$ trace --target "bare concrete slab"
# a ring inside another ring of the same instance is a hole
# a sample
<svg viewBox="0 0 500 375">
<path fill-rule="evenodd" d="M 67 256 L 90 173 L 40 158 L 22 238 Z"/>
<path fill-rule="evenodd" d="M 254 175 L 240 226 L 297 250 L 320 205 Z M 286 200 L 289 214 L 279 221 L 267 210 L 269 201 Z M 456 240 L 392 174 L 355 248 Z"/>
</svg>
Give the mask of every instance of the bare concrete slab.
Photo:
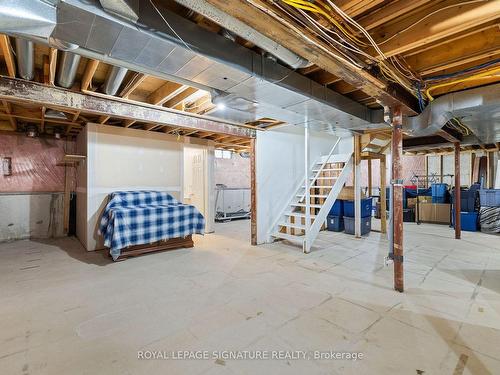
<svg viewBox="0 0 500 375">
<path fill-rule="evenodd" d="M 387 252 L 387 243 L 377 232 L 361 239 L 340 233 L 322 232 L 310 255 L 303 255 L 297 247 L 282 242 L 255 247 L 249 246 L 249 221 L 217 224 L 215 234 L 195 238 L 195 248 L 152 254 L 113 264 L 104 253 L 86 252 L 74 238 L 34 241 L 26 240 L 0 244 L 0 374 L 256 374 L 500 374 L 500 236 L 464 232 L 462 241 L 453 240 L 453 230 L 445 226 L 405 224 L 406 293 L 400 294 L 392 290 L 392 266 L 384 267 L 383 259 Z M 239 353 L 284 353 L 282 359 L 244 360 L 228 359 L 220 351 Z M 363 358 L 356 360 L 314 359 L 316 355 L 328 355 L 330 351 L 362 353 Z M 208 359 L 164 359 L 180 350 L 190 355 L 207 351 Z M 139 359 L 140 353 L 156 353 L 157 359 Z M 299 358 L 287 358 L 295 352 Z"/>
</svg>

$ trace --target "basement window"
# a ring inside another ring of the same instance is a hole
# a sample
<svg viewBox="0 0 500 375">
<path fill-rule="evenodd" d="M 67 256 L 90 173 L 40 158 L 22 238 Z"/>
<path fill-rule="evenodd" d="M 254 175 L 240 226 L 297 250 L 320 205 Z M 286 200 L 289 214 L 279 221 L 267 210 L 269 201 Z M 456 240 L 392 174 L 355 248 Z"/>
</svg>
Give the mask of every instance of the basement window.
<svg viewBox="0 0 500 375">
<path fill-rule="evenodd" d="M 232 153 L 231 151 L 226 150 L 216 149 L 215 152 L 215 158 L 227 159 L 231 159 Z"/>
</svg>

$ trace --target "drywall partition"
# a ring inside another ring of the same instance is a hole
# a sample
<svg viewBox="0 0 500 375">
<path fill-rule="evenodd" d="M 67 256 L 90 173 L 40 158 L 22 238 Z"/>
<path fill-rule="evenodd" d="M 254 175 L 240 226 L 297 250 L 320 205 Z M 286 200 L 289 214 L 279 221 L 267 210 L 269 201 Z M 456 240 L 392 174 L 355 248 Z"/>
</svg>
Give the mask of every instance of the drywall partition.
<svg viewBox="0 0 500 375">
<path fill-rule="evenodd" d="M 261 244 L 270 240 L 268 234 L 274 222 L 289 202 L 300 182 L 304 177 L 304 129 L 300 127 L 288 126 L 277 129 L 257 133 L 256 146 L 256 175 L 257 197 L 257 242 Z M 328 154 L 338 138 L 324 133 L 319 133 L 310 131 L 310 156 L 311 166 L 320 156 Z"/>
<path fill-rule="evenodd" d="M 86 221 L 87 232 L 81 241 L 89 251 L 103 248 L 102 236 L 97 233 L 98 225 L 102 212 L 107 202 L 107 195 L 113 191 L 128 190 L 154 190 L 168 192 L 182 201 L 183 149 L 185 143 L 195 142 L 208 148 L 214 148 L 209 141 L 183 137 L 179 138 L 162 133 L 95 124 L 87 124 L 86 128 L 87 146 L 87 154 L 86 167 L 87 171 L 86 198 Z"/>
<path fill-rule="evenodd" d="M 76 225 L 76 235 L 84 247 L 87 248 L 88 237 L 87 234 L 87 174 L 88 169 L 87 166 L 87 159 L 77 162 L 76 169 Z M 87 135 L 88 127 L 81 130 L 76 139 L 76 154 L 78 155 L 87 156 Z"/>
</svg>

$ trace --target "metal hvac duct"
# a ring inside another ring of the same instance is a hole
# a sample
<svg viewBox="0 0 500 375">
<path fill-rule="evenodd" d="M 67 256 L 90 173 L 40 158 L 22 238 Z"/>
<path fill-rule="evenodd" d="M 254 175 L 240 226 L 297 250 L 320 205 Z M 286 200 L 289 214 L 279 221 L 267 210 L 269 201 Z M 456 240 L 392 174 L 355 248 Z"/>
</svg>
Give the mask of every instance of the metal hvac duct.
<svg viewBox="0 0 500 375">
<path fill-rule="evenodd" d="M 35 65 L 34 62 L 34 46 L 33 42 L 25 39 L 20 38 L 16 38 L 15 41 L 18 72 L 20 77 L 26 80 L 32 80 L 34 77 L 34 69 Z"/>
<path fill-rule="evenodd" d="M 235 18 L 225 13 L 207 2 L 203 0 L 174 0 L 178 3 L 202 15 L 242 38 L 249 41 L 277 58 L 294 69 L 307 67 L 313 65 L 309 61 L 303 58 L 269 38 L 263 34 Z"/>
<path fill-rule="evenodd" d="M 56 80 L 57 85 L 66 88 L 71 88 L 74 83 L 80 60 L 80 55 L 67 51 L 62 51 L 58 64 L 58 69 L 57 73 Z"/>
<path fill-rule="evenodd" d="M 404 130 L 406 134 L 413 136 L 429 136 L 434 134 L 441 129 L 451 118 L 458 118 L 467 126 L 472 130 L 479 140 L 483 143 L 493 143 L 500 142 L 500 83 L 487 86 L 448 94 L 439 97 L 430 103 L 420 115 L 404 119 Z"/>
<path fill-rule="evenodd" d="M 121 67 L 116 66 L 112 66 L 107 76 L 103 86 L 103 92 L 109 95 L 115 95 L 120 87 L 128 71 L 128 69 Z"/>
</svg>

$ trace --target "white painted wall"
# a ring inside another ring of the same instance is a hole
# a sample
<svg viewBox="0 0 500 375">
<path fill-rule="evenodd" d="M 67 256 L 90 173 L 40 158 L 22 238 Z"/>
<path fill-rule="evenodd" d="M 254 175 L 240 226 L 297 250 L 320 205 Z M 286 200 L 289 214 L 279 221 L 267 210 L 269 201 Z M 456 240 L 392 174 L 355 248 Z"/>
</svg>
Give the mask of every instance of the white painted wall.
<svg viewBox="0 0 500 375">
<path fill-rule="evenodd" d="M 51 193 L 0 193 L 0 213 L 2 213 L 2 218 L 0 221 L 0 242 L 22 239 L 35 238 L 51 238 L 64 236 L 63 225 L 63 203 L 64 193 L 53 192 Z"/>
<path fill-rule="evenodd" d="M 304 129 L 300 127 L 287 126 L 274 130 L 270 130 L 263 132 L 257 132 L 256 147 L 256 174 L 257 196 L 257 240 L 259 244 L 268 241 L 268 235 L 272 225 L 288 203 L 304 176 Z M 327 155 L 337 140 L 337 137 L 310 131 L 310 159 L 311 165 L 322 155 Z M 352 147 L 349 151 L 349 140 L 342 140 L 342 146 L 336 153 L 352 152 Z"/>
<path fill-rule="evenodd" d="M 113 191 L 128 190 L 151 190 L 166 191 L 182 201 L 183 170 L 183 152 L 184 144 L 192 142 L 203 145 L 207 149 L 214 150 L 211 142 L 204 140 L 196 140 L 192 138 L 180 138 L 160 133 L 94 124 L 87 124 L 86 128 L 87 146 L 87 173 L 86 200 L 87 206 L 84 212 L 78 212 L 79 222 L 86 221 L 87 233 L 81 228 L 77 230 L 81 241 L 89 251 L 103 248 L 103 239 L 97 233 L 98 226 L 102 212 L 107 202 L 107 195 Z M 78 190 L 84 191 L 86 187 L 82 186 Z M 81 219 L 80 215 L 86 215 L 86 219 Z M 209 158 L 212 163 L 214 158 Z"/>
</svg>

